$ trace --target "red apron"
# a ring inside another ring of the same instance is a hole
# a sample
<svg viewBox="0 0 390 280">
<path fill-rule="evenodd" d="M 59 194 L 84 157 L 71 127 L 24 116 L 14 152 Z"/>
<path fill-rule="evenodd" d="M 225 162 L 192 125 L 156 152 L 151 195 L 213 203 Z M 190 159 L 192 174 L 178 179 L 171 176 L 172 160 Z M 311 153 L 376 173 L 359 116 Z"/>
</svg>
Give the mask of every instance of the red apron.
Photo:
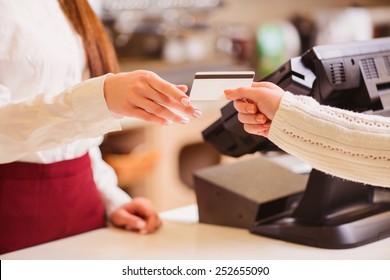
<svg viewBox="0 0 390 280">
<path fill-rule="evenodd" d="M 42 164 L 18 162 L 6 164 L 0 164 L 0 254 L 24 248 L 65 237 L 100 228 L 105 226 L 104 208 L 93 178 L 90 159 L 87 153 L 84 157 L 50 164 Z"/>
</svg>

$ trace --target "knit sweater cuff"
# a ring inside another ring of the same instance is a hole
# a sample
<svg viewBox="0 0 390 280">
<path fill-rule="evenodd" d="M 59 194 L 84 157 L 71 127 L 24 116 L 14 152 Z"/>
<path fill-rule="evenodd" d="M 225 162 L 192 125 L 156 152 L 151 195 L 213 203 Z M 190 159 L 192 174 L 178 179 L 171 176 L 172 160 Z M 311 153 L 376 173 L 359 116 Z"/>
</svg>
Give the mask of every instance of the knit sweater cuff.
<svg viewBox="0 0 390 280">
<path fill-rule="evenodd" d="M 298 96 L 287 92 L 283 97 L 279 108 L 272 122 L 268 138 L 281 149 L 307 162 L 314 168 L 346 179 L 379 185 L 390 185 L 390 159 L 390 120 L 380 116 L 361 114 L 319 104 L 312 98 L 305 96 Z"/>
</svg>

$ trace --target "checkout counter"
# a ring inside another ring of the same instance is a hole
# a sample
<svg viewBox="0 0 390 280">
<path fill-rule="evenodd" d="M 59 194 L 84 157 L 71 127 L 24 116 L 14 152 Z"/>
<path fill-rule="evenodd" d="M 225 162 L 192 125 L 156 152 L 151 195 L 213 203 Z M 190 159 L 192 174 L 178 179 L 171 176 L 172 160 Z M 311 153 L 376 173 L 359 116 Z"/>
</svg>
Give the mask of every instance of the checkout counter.
<svg viewBox="0 0 390 280">
<path fill-rule="evenodd" d="M 163 226 L 159 231 L 149 235 L 143 235 L 116 228 L 105 228 L 74 236 L 6 254 L 0 256 L 0 260 L 97 260 L 101 259 L 108 260 L 171 260 L 175 259 L 186 260 L 198 260 L 202 259 L 213 260 L 223 259 L 228 260 L 271 260 L 390 260 L 390 238 L 385 239 L 366 245 L 351 249 L 335 250 L 316 248 L 277 240 L 252 234 L 244 229 L 198 223 L 197 205 L 189 205 L 176 209 L 162 212 Z"/>
</svg>

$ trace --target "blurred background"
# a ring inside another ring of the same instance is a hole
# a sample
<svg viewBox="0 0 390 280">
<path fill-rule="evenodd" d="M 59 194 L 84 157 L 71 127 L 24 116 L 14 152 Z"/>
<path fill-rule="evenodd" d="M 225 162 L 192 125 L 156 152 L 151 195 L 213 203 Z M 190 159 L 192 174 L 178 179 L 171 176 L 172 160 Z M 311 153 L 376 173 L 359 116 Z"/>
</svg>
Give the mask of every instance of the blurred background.
<svg viewBox="0 0 390 280">
<path fill-rule="evenodd" d="M 291 57 L 298 56 L 314 45 L 361 40 L 390 36 L 390 0 L 365 0 L 355 1 L 333 0 L 299 0 L 289 1 L 275 0 L 271 1 L 261 0 L 90 0 L 91 4 L 104 23 L 117 51 L 122 72 L 143 69 L 152 71 L 174 84 L 186 84 L 190 89 L 194 75 L 198 71 L 255 70 L 257 81 L 274 70 Z M 219 155 L 212 147 L 202 141 L 201 132 L 220 116 L 220 109 L 226 103 L 220 102 L 194 104 L 203 110 L 202 119 L 192 119 L 189 125 L 175 125 L 168 127 L 160 127 L 128 118 L 122 120 L 123 132 L 108 134 L 101 147 L 105 160 L 117 171 L 120 186 L 132 196 L 145 196 L 152 200 L 160 211 L 195 203 L 195 198 L 192 173 L 200 168 L 242 159 L 234 159 Z"/>
</svg>

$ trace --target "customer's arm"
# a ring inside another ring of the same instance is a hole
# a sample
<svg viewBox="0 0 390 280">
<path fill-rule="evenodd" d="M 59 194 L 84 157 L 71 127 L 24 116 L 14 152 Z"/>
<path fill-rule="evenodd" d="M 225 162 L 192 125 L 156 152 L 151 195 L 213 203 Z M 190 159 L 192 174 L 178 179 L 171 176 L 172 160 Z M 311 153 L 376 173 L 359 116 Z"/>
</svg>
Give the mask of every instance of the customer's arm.
<svg viewBox="0 0 390 280">
<path fill-rule="evenodd" d="M 253 88 L 243 88 L 225 91 L 227 98 L 235 100 L 234 104 L 238 112 L 239 120 L 244 123 L 244 127 L 247 132 L 268 137 L 272 142 L 285 151 L 306 161 L 313 167 L 324 172 L 350 180 L 375 185 L 390 187 L 390 119 L 385 117 L 352 112 L 332 107 L 321 105 L 311 97 L 294 95 L 289 93 L 270 83 L 254 83 Z"/>
<path fill-rule="evenodd" d="M 355 113 L 327 106 L 322 106 L 310 97 L 298 96 L 288 93 L 283 96 L 281 104 L 273 120 L 269 131 L 268 138 L 283 150 L 306 161 L 314 168 L 339 177 L 368 184 L 390 187 L 390 119 L 385 117 Z"/>
</svg>

